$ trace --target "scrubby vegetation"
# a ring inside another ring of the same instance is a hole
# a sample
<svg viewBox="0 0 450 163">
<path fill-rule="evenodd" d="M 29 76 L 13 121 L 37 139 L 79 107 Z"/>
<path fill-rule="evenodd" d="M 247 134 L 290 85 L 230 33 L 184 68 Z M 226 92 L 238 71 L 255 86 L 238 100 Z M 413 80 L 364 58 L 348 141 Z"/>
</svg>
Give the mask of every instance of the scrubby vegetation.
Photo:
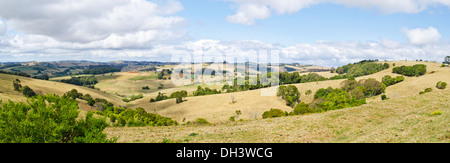
<svg viewBox="0 0 450 163">
<path fill-rule="evenodd" d="M 389 75 L 387 75 L 382 78 L 382 82 L 386 87 L 396 84 L 405 80 L 406 79 L 402 76 L 398 76 L 394 78 L 393 78 Z"/>
<path fill-rule="evenodd" d="M 150 99 L 150 102 L 154 102 L 170 99 L 174 98 L 176 99 L 176 103 L 180 103 L 183 102 L 183 98 L 188 96 L 187 93 L 187 91 L 183 90 L 182 91 L 178 91 L 171 94 L 170 96 L 166 96 L 165 93 L 158 92 L 158 94 L 156 98 L 154 99 Z"/>
<path fill-rule="evenodd" d="M 23 95 L 26 97 L 33 97 L 37 95 L 34 91 L 35 90 L 33 90 L 28 86 L 24 86 L 22 90 Z"/>
<path fill-rule="evenodd" d="M 274 108 L 270 109 L 270 111 L 267 111 L 263 113 L 262 118 L 264 119 L 268 118 L 281 117 L 285 116 L 285 112 L 281 111 L 283 110 L 277 109 L 272 109 Z"/>
<path fill-rule="evenodd" d="M 182 91 L 178 91 L 171 94 L 170 97 L 170 98 L 174 98 L 176 99 L 176 103 L 180 103 L 183 102 L 183 98 L 188 96 L 187 93 L 187 91 L 183 90 Z"/>
<path fill-rule="evenodd" d="M 219 94 L 222 92 L 219 90 L 215 89 L 211 89 L 207 87 L 203 88 L 200 86 L 198 86 L 196 91 L 193 92 L 193 95 L 196 96 L 210 95 L 213 94 Z"/>
<path fill-rule="evenodd" d="M 284 100 L 285 100 L 287 105 L 293 107 L 299 102 L 299 97 L 300 99 L 301 94 L 296 86 L 292 85 L 288 85 L 290 86 L 279 86 L 277 94 L 277 96 L 279 96 Z"/>
<path fill-rule="evenodd" d="M 29 86 L 26 86 L 22 87 L 21 82 L 19 79 L 15 79 L 13 82 L 13 86 L 15 91 L 21 92 L 25 97 L 33 97 L 37 95 Z"/>
<path fill-rule="evenodd" d="M 94 88 L 94 85 L 98 83 L 98 79 L 93 76 L 81 76 L 79 77 L 71 77 L 71 79 L 65 79 L 61 80 L 61 82 L 71 84 L 82 86 L 91 87 L 89 88 Z"/>
<path fill-rule="evenodd" d="M 393 73 L 401 74 L 407 76 L 419 76 L 423 75 L 427 72 L 426 65 L 422 64 L 417 64 L 413 66 L 406 66 L 394 67 L 393 69 Z"/>
<path fill-rule="evenodd" d="M 143 94 L 139 94 L 137 95 L 133 95 L 129 98 L 130 99 L 126 98 L 121 99 L 125 102 L 130 102 L 138 99 L 142 99 L 144 97 Z"/>
<path fill-rule="evenodd" d="M 155 99 L 151 98 L 150 101 L 151 102 L 155 102 L 164 100 L 169 99 L 171 98 L 167 96 L 166 97 L 165 93 L 158 92 L 158 94 L 156 98 Z"/>
<path fill-rule="evenodd" d="M 102 131 L 108 126 L 104 118 L 97 118 L 93 116 L 92 112 L 89 112 L 84 119 L 78 118 L 78 106 L 76 101 L 68 97 L 60 97 L 56 95 L 47 95 L 43 96 L 39 95 L 34 98 L 29 98 L 27 103 L 21 102 L 14 102 L 10 101 L 1 105 L 0 108 L 0 116 L 2 117 L 0 120 L 0 142 L 5 143 L 108 143 L 115 142 L 117 139 L 108 139 Z"/>
<path fill-rule="evenodd" d="M 432 92 L 432 88 L 427 88 L 423 91 L 419 92 L 419 94 L 424 94 L 425 93 Z"/>
<path fill-rule="evenodd" d="M 113 72 L 119 72 L 122 70 L 119 68 L 115 68 L 107 66 L 108 67 L 95 67 L 91 68 L 83 69 L 82 74 L 101 74 Z"/>
<path fill-rule="evenodd" d="M 379 60 L 365 60 L 352 64 L 348 64 L 341 67 L 339 67 L 336 69 L 336 73 L 341 74 L 347 73 L 346 74 L 345 76 L 341 76 L 331 77 L 334 79 L 345 78 L 350 76 L 357 77 L 372 74 L 389 68 L 389 64 L 385 63 L 386 64 L 378 64 L 373 62 L 377 61 Z"/>
<path fill-rule="evenodd" d="M 195 124 L 204 124 L 202 125 L 210 124 L 210 122 L 209 122 L 204 118 L 197 118 L 194 123 Z"/>
<path fill-rule="evenodd" d="M 96 112 L 96 113 L 104 116 L 110 118 L 110 119 L 114 126 L 126 126 L 130 127 L 145 126 L 165 126 L 178 125 L 178 122 L 170 118 L 161 116 L 161 115 L 156 114 L 148 113 L 142 108 L 137 108 L 136 110 L 123 108 L 119 107 L 107 107 L 104 111 L 98 112 Z"/>
<path fill-rule="evenodd" d="M 436 84 L 436 88 L 441 89 L 445 89 L 447 85 L 447 83 L 445 82 L 440 81 Z"/>
<path fill-rule="evenodd" d="M 316 73 L 311 73 L 307 75 L 300 75 L 299 72 L 287 73 L 289 72 L 280 72 L 279 75 L 279 82 L 281 85 L 284 84 L 304 83 L 310 82 L 321 81 L 327 80 L 327 78 L 323 77 Z"/>
</svg>

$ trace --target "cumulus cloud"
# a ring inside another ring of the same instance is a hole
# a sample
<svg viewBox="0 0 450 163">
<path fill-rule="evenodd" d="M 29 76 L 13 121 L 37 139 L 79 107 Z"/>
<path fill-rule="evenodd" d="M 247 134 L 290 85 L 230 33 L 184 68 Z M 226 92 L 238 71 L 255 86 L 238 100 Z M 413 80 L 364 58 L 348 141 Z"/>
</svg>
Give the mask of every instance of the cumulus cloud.
<svg viewBox="0 0 450 163">
<path fill-rule="evenodd" d="M 438 43 L 441 36 L 437 29 L 433 27 L 430 27 L 426 29 L 422 28 L 410 29 L 403 29 L 402 31 L 404 32 L 408 39 L 411 44 L 416 45 L 424 45 L 429 44 Z"/>
<path fill-rule="evenodd" d="M 269 18 L 272 10 L 279 14 L 290 14 L 298 12 L 303 9 L 314 5 L 328 3 L 347 6 L 348 7 L 358 7 L 379 12 L 384 14 L 399 13 L 418 13 L 425 10 L 431 6 L 441 5 L 450 6 L 450 0 L 363 0 L 365 1 L 357 0 L 224 0 L 234 2 L 238 5 L 236 13 L 234 15 L 230 15 L 226 18 L 228 22 L 247 25 L 254 25 L 255 20 L 259 20 Z M 258 11 L 264 14 L 260 15 L 256 14 Z M 252 9 L 248 9 L 249 7 L 253 7 Z"/>
<path fill-rule="evenodd" d="M 255 40 L 226 41 L 216 40 L 209 40 L 187 41 L 175 43 L 162 43 L 146 48 L 131 48 L 110 48 L 116 46 L 113 44 L 109 45 L 107 40 L 106 42 L 78 43 L 60 42 L 50 37 L 39 35 L 18 35 L 10 36 L 0 37 L 0 60 L 5 61 L 26 61 L 32 58 L 39 61 L 66 60 L 83 60 L 87 59 L 97 61 L 130 60 L 145 60 L 174 61 L 174 56 L 176 62 L 177 56 L 194 55 L 196 49 L 201 48 L 204 62 L 223 60 L 224 54 L 227 57 L 240 57 L 244 56 L 249 60 L 256 59 L 259 51 L 265 51 L 276 50 L 280 52 L 280 62 L 290 63 L 295 62 L 309 64 L 313 64 L 334 67 L 366 59 L 395 60 L 413 60 L 420 59 L 432 61 L 442 62 L 443 58 L 450 53 L 450 46 L 447 44 L 428 44 L 421 46 L 417 46 L 406 43 L 400 43 L 392 40 L 384 39 L 377 41 L 339 41 L 335 42 L 321 41 L 310 43 L 300 43 L 289 46 L 267 43 Z M 126 37 L 140 37 L 144 43 L 146 39 L 152 39 L 147 37 L 153 37 L 154 33 L 142 33 L 141 36 L 123 36 Z M 100 46 L 106 46 L 106 48 L 97 48 Z"/>
<path fill-rule="evenodd" d="M 183 10 L 181 3 L 173 0 L 153 2 L 144 0 L 100 0 L 96 1 L 86 0 L 45 0 L 41 1 L 25 0 L 16 0 L 12 1 L 0 1 L 0 17 L 3 18 L 11 29 L 28 34 L 48 36 L 60 41 L 77 42 L 89 42 L 102 40 L 114 35 L 127 38 L 131 35 L 138 35 L 155 31 L 166 30 L 176 31 L 178 27 L 186 23 L 185 19 L 181 17 L 171 15 Z"/>
<path fill-rule="evenodd" d="M 4 35 L 6 32 L 7 28 L 6 27 L 6 23 L 4 23 L 0 18 L 0 36 Z"/>
</svg>

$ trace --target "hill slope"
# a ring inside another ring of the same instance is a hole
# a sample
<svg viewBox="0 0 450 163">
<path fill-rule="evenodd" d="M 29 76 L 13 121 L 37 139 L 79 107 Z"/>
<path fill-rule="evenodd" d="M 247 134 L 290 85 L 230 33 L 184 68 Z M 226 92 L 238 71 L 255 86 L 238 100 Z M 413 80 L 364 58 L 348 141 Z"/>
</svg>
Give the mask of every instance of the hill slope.
<svg viewBox="0 0 450 163">
<path fill-rule="evenodd" d="M 260 119 L 263 112 L 275 108 L 290 112 L 293 108 L 286 106 L 285 102 L 276 97 L 264 97 L 259 95 L 262 89 L 256 90 L 232 93 L 194 97 L 188 97 L 186 101 L 180 104 L 175 104 L 174 99 L 150 104 L 146 98 L 134 101 L 135 107 L 141 107 L 145 109 L 149 112 L 155 112 L 164 116 L 170 117 L 176 119 L 180 124 L 185 117 L 187 122 L 195 120 L 197 118 L 205 118 L 209 121 L 215 123 L 227 122 L 230 116 L 234 116 L 236 110 L 241 110 L 240 118 L 248 120 Z M 419 77 L 405 77 L 405 81 L 391 86 L 387 87 L 386 92 L 387 97 L 392 99 L 414 95 L 418 95 L 418 93 L 426 88 L 430 88 L 437 90 L 435 86 L 438 81 L 444 81 L 450 84 L 450 68 L 446 67 L 440 67 L 441 64 L 428 62 L 402 61 L 397 61 L 393 62 L 378 62 L 381 63 L 389 63 L 391 68 L 373 74 L 356 78 L 358 80 L 370 78 L 374 78 L 380 82 L 385 75 L 395 77 L 400 75 L 392 73 L 393 63 L 397 66 L 408 65 L 423 64 L 427 65 L 427 74 Z M 340 88 L 340 83 L 346 79 L 332 80 L 316 82 L 294 84 L 302 94 L 300 100 L 307 103 L 313 102 L 314 93 L 321 88 L 326 88 L 330 86 L 334 88 Z M 367 103 L 381 101 L 380 95 L 367 99 Z M 232 94 L 237 102 L 234 104 L 230 104 Z M 310 90 L 313 92 L 309 95 L 305 95 L 306 90 Z"/>
<path fill-rule="evenodd" d="M 200 126 L 147 127 L 109 127 L 104 131 L 110 136 L 120 136 L 119 142 L 162 142 L 164 139 L 173 142 L 225 142 L 229 143 L 240 142 L 250 143 L 255 142 L 269 143 L 274 142 L 388 142 L 450 142 L 450 91 L 446 90 L 438 90 L 421 95 L 413 95 L 410 97 L 402 97 L 385 101 L 378 101 L 358 107 L 349 108 L 321 113 L 299 116 L 294 116 L 270 119 L 264 119 L 234 123 L 231 122 L 212 125 Z M 442 115 L 432 115 L 433 111 L 442 111 Z M 193 133 L 197 133 L 197 136 L 188 136 Z"/>
<path fill-rule="evenodd" d="M 39 94 L 53 94 L 62 95 L 67 92 L 73 89 L 77 89 L 81 93 L 86 94 L 90 94 L 94 98 L 103 98 L 111 102 L 116 105 L 124 105 L 121 98 L 116 95 L 85 87 L 51 81 L 41 80 L 6 74 L 0 74 L 0 99 L 4 101 L 10 100 L 15 101 L 23 101 L 27 99 L 19 92 L 14 91 L 12 81 L 16 79 L 20 80 L 22 86 L 28 86 L 32 89 Z"/>
</svg>

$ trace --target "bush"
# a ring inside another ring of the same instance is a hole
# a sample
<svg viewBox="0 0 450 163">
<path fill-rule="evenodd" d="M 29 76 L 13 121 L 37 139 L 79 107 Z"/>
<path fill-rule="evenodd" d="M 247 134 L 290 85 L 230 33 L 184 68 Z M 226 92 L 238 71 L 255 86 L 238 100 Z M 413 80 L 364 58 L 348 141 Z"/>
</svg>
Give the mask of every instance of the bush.
<svg viewBox="0 0 450 163">
<path fill-rule="evenodd" d="M 211 124 L 204 118 L 198 118 L 195 120 L 195 124 Z"/>
<path fill-rule="evenodd" d="M 5 143 L 106 143 L 115 142 L 117 139 L 108 139 L 106 135 L 102 131 L 108 126 L 105 119 L 94 117 L 92 112 L 89 112 L 84 119 L 78 118 L 78 105 L 76 101 L 68 97 L 60 97 L 56 95 L 48 95 L 42 96 L 40 95 L 33 99 L 28 99 L 28 103 L 10 101 L 1 105 L 0 108 L 0 115 L 2 115 L 0 122 L 0 142 Z"/>
<path fill-rule="evenodd" d="M 383 83 L 379 82 L 375 79 L 374 78 L 370 78 L 368 79 L 363 79 L 358 82 L 360 86 L 362 86 L 366 88 L 367 90 L 365 92 L 366 97 L 375 96 L 385 92 L 386 87 Z"/>
<path fill-rule="evenodd" d="M 13 86 L 15 91 L 21 91 L 22 85 L 21 86 L 21 81 L 19 79 L 15 79 L 13 82 Z"/>
<path fill-rule="evenodd" d="M 32 97 L 36 96 L 36 94 L 30 87 L 26 86 L 24 88 L 23 86 L 22 92 L 24 96 L 28 97 Z"/>
<path fill-rule="evenodd" d="M 441 89 L 445 89 L 447 85 L 447 83 L 445 82 L 440 81 L 436 84 L 436 88 Z"/>
<path fill-rule="evenodd" d="M 392 85 L 396 84 L 405 80 L 406 79 L 402 76 L 398 76 L 395 78 L 393 78 L 389 75 L 387 75 L 382 78 L 382 83 L 387 87 L 391 85 Z"/>
<path fill-rule="evenodd" d="M 352 64 L 348 64 L 341 67 L 338 67 L 336 70 L 337 73 L 341 74 L 348 73 L 345 75 L 350 76 L 357 77 L 372 74 L 378 72 L 385 69 L 389 68 L 389 64 L 381 64 L 373 63 L 377 60 L 364 60 L 357 63 Z"/>
<path fill-rule="evenodd" d="M 263 119 L 277 117 L 281 117 L 285 116 L 285 114 L 282 110 L 278 109 L 273 109 L 273 108 L 269 111 L 267 111 L 263 113 L 262 117 Z"/>
<path fill-rule="evenodd" d="M 183 102 L 183 97 L 187 97 L 187 91 L 183 90 L 182 91 L 178 91 L 171 94 L 170 97 L 171 98 L 175 98 L 176 100 L 176 102 L 177 104 Z"/>
<path fill-rule="evenodd" d="M 332 87 L 328 87 L 327 89 L 321 88 L 317 91 L 316 92 L 314 95 L 314 99 L 323 98 L 324 98 L 330 93 L 334 90 L 333 89 Z"/>
<path fill-rule="evenodd" d="M 383 94 L 381 97 L 382 100 L 387 100 L 388 99 L 386 95 Z"/>
<path fill-rule="evenodd" d="M 98 83 L 98 79 L 93 76 L 83 76 L 79 77 L 73 77 L 70 79 L 65 79 L 61 80 L 61 82 L 71 84 L 82 86 L 86 86 L 91 88 L 96 84 Z"/>
<path fill-rule="evenodd" d="M 408 66 L 394 67 L 393 69 L 393 73 L 401 74 L 407 76 L 420 76 L 425 74 L 427 70 L 426 69 L 426 65 L 422 64 L 418 64 L 413 66 Z"/>
<path fill-rule="evenodd" d="M 305 93 L 305 95 L 308 95 L 312 93 L 312 91 L 311 90 L 307 90 Z"/>
<path fill-rule="evenodd" d="M 196 96 L 208 95 L 215 94 L 220 94 L 221 92 L 220 90 L 212 89 L 211 89 L 207 87 L 203 88 L 200 86 L 198 86 L 196 91 L 194 91 L 193 95 Z"/>
<path fill-rule="evenodd" d="M 141 88 L 143 89 L 141 90 L 150 90 L 149 86 L 145 86 Z"/>
<path fill-rule="evenodd" d="M 277 91 L 277 96 L 281 96 L 283 100 L 285 100 L 287 105 L 293 107 L 294 107 L 297 102 L 299 102 L 299 99 L 301 95 L 297 87 L 293 85 L 288 85 L 290 86 L 279 86 L 278 93 Z"/>
<path fill-rule="evenodd" d="M 295 106 L 294 110 L 294 114 L 296 115 L 300 115 L 309 113 L 313 113 L 314 111 L 313 109 L 309 107 L 309 105 L 303 102 L 301 103 L 296 106 Z"/>
</svg>

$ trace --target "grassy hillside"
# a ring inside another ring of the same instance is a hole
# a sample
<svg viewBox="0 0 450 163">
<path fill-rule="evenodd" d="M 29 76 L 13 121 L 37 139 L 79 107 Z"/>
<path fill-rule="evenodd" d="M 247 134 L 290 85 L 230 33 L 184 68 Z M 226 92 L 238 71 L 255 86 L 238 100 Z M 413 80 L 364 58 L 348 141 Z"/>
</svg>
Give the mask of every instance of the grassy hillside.
<svg viewBox="0 0 450 163">
<path fill-rule="evenodd" d="M 110 127 L 104 131 L 110 136 L 120 136 L 119 142 L 162 142 L 163 140 L 171 142 L 225 142 L 229 143 L 240 142 L 259 142 L 264 143 L 277 142 L 439 142 L 450 143 L 450 91 L 446 90 L 437 90 L 435 91 L 421 95 L 413 95 L 410 97 L 402 97 L 385 101 L 378 101 L 368 104 L 362 106 L 332 111 L 301 116 L 294 116 L 270 119 L 264 119 L 233 123 L 235 122 L 222 123 L 213 125 L 195 126 L 149 127 L 135 127 L 122 128 Z M 436 111 L 441 111 L 443 115 L 432 115 Z"/>
<path fill-rule="evenodd" d="M 164 116 L 173 118 L 180 122 L 185 118 L 188 121 L 192 121 L 198 118 L 206 118 L 209 122 L 218 123 L 228 121 L 229 117 L 234 116 L 236 110 L 241 110 L 242 114 L 240 118 L 253 121 L 255 117 L 260 119 L 263 112 L 275 107 L 284 111 L 292 111 L 292 108 L 285 105 L 285 102 L 276 97 L 268 97 L 260 96 L 261 90 L 256 90 L 232 93 L 195 97 L 188 97 L 186 101 L 180 104 L 175 104 L 175 100 L 164 101 L 153 103 L 148 103 L 150 96 L 140 100 L 136 100 L 133 107 L 141 107 L 145 109 L 149 112 L 155 112 Z M 396 61 L 394 62 L 385 62 L 390 64 L 390 68 L 377 73 L 356 78 L 358 80 L 370 78 L 374 78 L 380 82 L 385 75 L 395 77 L 400 75 L 392 73 L 393 63 L 397 66 L 407 65 L 422 64 L 427 65 L 427 74 L 419 77 L 405 77 L 405 81 L 395 85 L 386 88 L 386 93 L 387 97 L 392 99 L 414 95 L 418 95 L 418 93 L 426 88 L 430 88 L 437 90 L 435 86 L 438 81 L 444 81 L 450 84 L 450 68 L 439 66 L 442 64 L 425 62 L 403 61 Z M 341 83 L 344 79 L 339 80 L 331 80 L 316 82 L 294 84 L 302 94 L 300 100 L 307 103 L 312 102 L 314 94 L 319 88 L 326 88 L 330 86 L 334 88 L 339 88 Z M 195 87 L 188 87 L 184 88 L 175 88 L 162 91 L 168 93 L 184 89 L 191 93 Z M 380 95 L 367 99 L 367 103 L 381 101 Z M 232 94 L 237 102 L 234 104 L 230 104 Z M 311 90 L 312 94 L 305 95 L 306 90 Z M 156 96 L 156 91 L 153 95 Z"/>
<path fill-rule="evenodd" d="M 117 96 L 113 94 L 85 87 L 68 84 L 57 82 L 52 81 L 40 80 L 18 76 L 5 74 L 0 74 L 0 99 L 5 101 L 9 100 L 16 101 L 23 101 L 27 99 L 19 92 L 14 91 L 12 81 L 18 78 L 21 82 L 22 86 L 28 86 L 33 89 L 36 93 L 41 94 L 53 94 L 62 95 L 67 92 L 73 89 L 77 89 L 81 93 L 86 94 L 90 94 L 94 98 L 103 98 L 109 101 L 118 106 L 123 105 L 122 99 Z M 84 106 L 80 108 L 85 108 Z"/>
</svg>

